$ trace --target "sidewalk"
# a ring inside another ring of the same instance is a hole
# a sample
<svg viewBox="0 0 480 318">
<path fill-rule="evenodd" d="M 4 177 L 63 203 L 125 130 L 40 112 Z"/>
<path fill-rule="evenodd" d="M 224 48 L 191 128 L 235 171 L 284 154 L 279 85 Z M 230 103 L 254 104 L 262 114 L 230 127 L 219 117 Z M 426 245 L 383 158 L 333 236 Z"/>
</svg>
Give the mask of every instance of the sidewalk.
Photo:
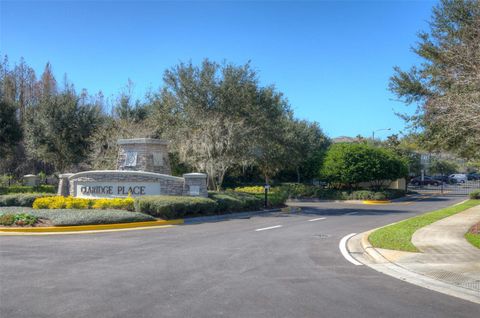
<svg viewBox="0 0 480 318">
<path fill-rule="evenodd" d="M 367 265 L 379 271 L 424 287 L 479 303 L 480 303 L 480 250 L 470 244 L 464 237 L 469 228 L 480 221 L 480 205 L 434 223 L 418 230 L 412 237 L 412 242 L 422 253 L 414 253 L 389 250 L 372 247 L 368 241 L 368 236 L 372 231 L 362 233 L 353 238 L 349 246 L 352 255 L 359 259 Z"/>
</svg>

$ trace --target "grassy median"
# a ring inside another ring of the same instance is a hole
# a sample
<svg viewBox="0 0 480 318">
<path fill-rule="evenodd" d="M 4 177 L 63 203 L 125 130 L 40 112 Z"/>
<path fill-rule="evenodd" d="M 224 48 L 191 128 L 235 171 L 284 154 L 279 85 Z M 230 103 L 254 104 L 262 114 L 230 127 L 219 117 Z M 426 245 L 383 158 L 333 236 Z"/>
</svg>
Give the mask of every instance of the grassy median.
<svg viewBox="0 0 480 318">
<path fill-rule="evenodd" d="M 411 240 L 414 233 L 419 229 L 433 223 L 446 217 L 448 217 L 480 204 L 480 200 L 469 200 L 461 204 L 434 211 L 399 222 L 379 229 L 373 232 L 369 237 L 369 241 L 374 247 L 412 252 L 418 252 L 418 249 L 412 244 Z"/>
</svg>

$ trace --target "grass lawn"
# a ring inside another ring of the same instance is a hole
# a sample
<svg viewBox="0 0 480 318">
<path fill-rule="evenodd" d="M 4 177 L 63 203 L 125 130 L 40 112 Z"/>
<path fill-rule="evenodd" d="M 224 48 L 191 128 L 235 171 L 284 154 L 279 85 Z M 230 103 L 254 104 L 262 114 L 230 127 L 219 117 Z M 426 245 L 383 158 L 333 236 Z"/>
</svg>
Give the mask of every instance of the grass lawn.
<svg viewBox="0 0 480 318">
<path fill-rule="evenodd" d="M 153 217 L 142 213 L 122 210 L 95 210 L 91 209 L 87 210 L 75 209 L 36 209 L 25 207 L 0 207 L 0 215 L 8 213 L 14 214 L 19 213 L 27 213 L 43 219 L 48 219 L 56 226 L 79 225 L 105 224 L 150 221 L 157 220 Z"/>
<path fill-rule="evenodd" d="M 414 232 L 423 227 L 433 223 L 446 217 L 448 217 L 480 204 L 480 200 L 469 200 L 461 204 L 434 211 L 418 216 L 381 228 L 373 232 L 369 237 L 369 241 L 374 247 L 412 252 L 418 252 L 418 250 L 411 242 Z"/>
<path fill-rule="evenodd" d="M 478 248 L 480 248 L 480 223 L 478 223 L 470 229 L 470 231 L 465 234 L 465 238 L 473 245 Z"/>
</svg>

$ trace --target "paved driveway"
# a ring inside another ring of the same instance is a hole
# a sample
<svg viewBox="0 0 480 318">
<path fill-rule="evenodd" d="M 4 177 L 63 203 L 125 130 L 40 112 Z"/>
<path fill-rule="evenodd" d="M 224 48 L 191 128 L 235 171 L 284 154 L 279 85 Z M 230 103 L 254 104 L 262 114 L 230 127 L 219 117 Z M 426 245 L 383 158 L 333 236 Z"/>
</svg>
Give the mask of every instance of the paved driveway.
<svg viewBox="0 0 480 318">
<path fill-rule="evenodd" d="M 303 206 L 304 213 L 289 215 L 280 213 L 213 223 L 178 226 L 170 228 L 96 234 L 41 236 L 0 237 L 0 313 L 2 318 L 33 317 L 436 317 L 476 317 L 479 311 L 478 305 L 415 286 L 381 274 L 364 266 L 356 266 L 346 261 L 339 251 L 339 242 L 345 235 L 361 232 L 423 212 L 435 209 L 461 201 L 463 197 L 425 197 L 418 201 L 379 206 L 335 203 L 295 203 Z"/>
</svg>

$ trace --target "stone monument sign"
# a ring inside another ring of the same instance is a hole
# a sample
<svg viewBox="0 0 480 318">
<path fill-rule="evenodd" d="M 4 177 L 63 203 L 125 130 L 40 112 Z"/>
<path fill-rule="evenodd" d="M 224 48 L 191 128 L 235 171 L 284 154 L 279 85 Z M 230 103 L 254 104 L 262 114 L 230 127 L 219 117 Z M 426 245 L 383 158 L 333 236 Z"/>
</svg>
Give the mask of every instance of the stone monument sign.
<svg viewBox="0 0 480 318">
<path fill-rule="evenodd" d="M 150 195 L 178 195 L 207 197 L 207 175 L 202 173 L 193 173 L 185 174 L 181 177 L 172 176 L 168 155 L 167 142 L 158 139 L 142 138 L 135 139 L 122 139 L 118 141 L 119 149 L 117 161 L 117 170 L 103 170 L 85 171 L 73 174 L 69 173 L 60 175 L 58 194 L 86 198 L 108 198 Z"/>
</svg>

